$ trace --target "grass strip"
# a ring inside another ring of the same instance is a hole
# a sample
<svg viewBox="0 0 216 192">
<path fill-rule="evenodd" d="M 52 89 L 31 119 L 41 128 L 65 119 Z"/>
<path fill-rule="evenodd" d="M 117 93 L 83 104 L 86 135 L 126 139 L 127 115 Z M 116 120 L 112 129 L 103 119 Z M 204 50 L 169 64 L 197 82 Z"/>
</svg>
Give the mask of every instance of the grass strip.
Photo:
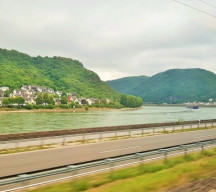
<svg viewBox="0 0 216 192">
<path fill-rule="evenodd" d="M 69 182 L 52 185 L 46 187 L 35 189 L 30 192 L 80 192 L 82 191 L 93 192 L 156 192 L 165 191 L 172 188 L 185 184 L 191 181 L 197 180 L 203 178 L 207 178 L 211 176 L 216 173 L 216 149 L 212 149 L 210 150 L 206 150 L 201 153 L 196 153 L 190 154 L 186 156 L 182 156 L 171 158 L 166 161 L 159 161 L 123 169 L 118 170 L 108 173 L 84 177 L 79 179 L 73 180 Z"/>
<path fill-rule="evenodd" d="M 50 145 L 36 146 L 29 146 L 20 148 L 10 149 L 4 149 L 0 150 L 0 155 L 9 154 L 17 153 L 26 152 L 32 151 L 41 150 L 47 149 L 54 148 L 54 145 L 48 144 Z"/>
</svg>

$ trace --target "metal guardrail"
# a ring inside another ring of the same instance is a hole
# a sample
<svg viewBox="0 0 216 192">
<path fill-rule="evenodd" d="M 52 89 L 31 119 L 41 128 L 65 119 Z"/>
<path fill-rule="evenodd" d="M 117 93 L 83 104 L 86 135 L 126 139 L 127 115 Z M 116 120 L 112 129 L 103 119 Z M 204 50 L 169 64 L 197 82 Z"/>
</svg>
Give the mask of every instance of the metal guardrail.
<svg viewBox="0 0 216 192">
<path fill-rule="evenodd" d="M 215 123 L 211 122 L 207 123 L 189 124 L 176 125 L 168 126 L 154 127 L 146 128 L 142 128 L 123 130 L 118 130 L 102 132 L 97 132 L 80 134 L 66 135 L 57 136 L 49 137 L 36 138 L 17 140 L 4 141 L 0 141 L 0 150 L 7 149 L 14 149 L 22 147 L 35 146 L 42 146 L 52 144 L 57 144 L 66 145 L 67 143 L 74 142 L 84 142 L 90 140 L 100 140 L 113 138 L 124 137 L 143 136 L 149 134 L 155 134 L 167 132 L 172 132 L 179 131 L 190 130 L 198 128 L 205 128 L 212 127 L 216 126 L 216 121 Z"/>
<path fill-rule="evenodd" d="M 66 135 L 82 134 L 93 133 L 103 132 L 112 131 L 118 131 L 129 130 L 145 128 L 162 127 L 170 126 L 183 125 L 198 124 L 202 124 L 215 123 L 216 119 L 209 119 L 205 120 L 201 120 L 185 121 L 172 122 L 158 123 L 141 124 L 127 125 L 110 126 L 106 127 L 100 127 L 82 128 L 76 129 L 60 130 L 50 131 L 32 132 L 22 133 L 10 134 L 6 134 L 0 135 L 0 141 L 20 140 L 23 139 L 39 138 L 46 137 L 53 137 L 61 135 L 61 136 Z"/>
<path fill-rule="evenodd" d="M 183 151 L 186 156 L 190 148 L 199 147 L 203 151 L 205 146 L 206 147 L 209 145 L 215 145 L 216 143 L 216 137 L 215 139 L 192 143 L 188 144 L 180 145 L 172 147 L 159 149 L 145 152 L 141 152 L 127 155 L 125 156 L 113 158 L 103 159 L 105 160 L 99 160 L 94 162 L 84 163 L 77 165 L 72 165 L 66 166 L 62 168 L 53 169 L 53 170 L 46 171 L 35 173 L 24 174 L 18 175 L 14 177 L 0 180 L 0 186 L 10 185 L 11 184 L 29 181 L 32 180 L 45 177 L 52 176 L 65 173 L 70 173 L 76 175 L 78 170 L 84 170 L 88 168 L 92 168 L 104 165 L 109 165 L 109 166 L 111 170 L 114 163 L 121 162 L 129 160 L 139 159 L 140 162 L 143 162 L 143 158 L 150 156 L 162 154 L 164 156 L 164 160 L 167 160 L 168 154 L 168 153 L 178 151 Z"/>
</svg>

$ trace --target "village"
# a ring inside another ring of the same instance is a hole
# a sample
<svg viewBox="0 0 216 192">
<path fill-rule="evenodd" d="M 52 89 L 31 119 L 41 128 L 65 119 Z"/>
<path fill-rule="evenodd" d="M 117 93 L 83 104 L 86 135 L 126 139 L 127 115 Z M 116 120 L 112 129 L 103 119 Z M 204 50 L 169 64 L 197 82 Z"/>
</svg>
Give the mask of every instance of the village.
<svg viewBox="0 0 216 192">
<path fill-rule="evenodd" d="M 207 101 L 209 102 L 199 102 L 195 101 L 193 102 L 189 102 L 183 103 L 183 105 L 190 106 L 216 106 L 216 103 L 213 98 L 211 98 Z"/>
<path fill-rule="evenodd" d="M 45 94 L 45 93 L 53 96 L 54 104 L 54 105 L 58 105 L 62 104 L 61 101 L 62 96 L 66 97 L 67 101 L 66 103 L 70 103 L 72 102 L 82 106 L 85 105 L 92 105 L 96 103 L 100 103 L 101 101 L 101 99 L 97 98 L 86 98 L 82 97 L 78 98 L 75 92 L 64 93 L 63 91 L 55 91 L 54 89 L 43 86 L 23 85 L 19 88 L 21 89 L 16 89 L 11 92 L 10 89 L 10 87 L 4 86 L 5 87 L 0 87 L 0 106 L 4 105 L 3 104 L 2 101 L 6 98 L 15 98 L 20 97 L 24 98 L 24 104 L 22 105 L 26 105 L 30 104 L 35 105 L 38 103 L 36 101 L 39 95 L 41 94 Z M 110 99 L 105 99 L 105 101 L 106 103 L 110 103 Z M 47 103 L 42 103 L 42 105 L 47 105 Z"/>
</svg>

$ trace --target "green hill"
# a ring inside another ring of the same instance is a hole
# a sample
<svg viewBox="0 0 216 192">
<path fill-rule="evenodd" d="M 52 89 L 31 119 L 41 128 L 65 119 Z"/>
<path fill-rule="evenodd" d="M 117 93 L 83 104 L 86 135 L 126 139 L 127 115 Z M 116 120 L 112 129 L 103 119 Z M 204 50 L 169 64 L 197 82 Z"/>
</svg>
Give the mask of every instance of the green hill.
<svg viewBox="0 0 216 192">
<path fill-rule="evenodd" d="M 79 61 L 68 58 L 60 57 L 31 57 L 27 55 L 14 50 L 8 51 L 10 50 L 0 49 L 0 86 L 8 86 L 12 89 L 20 88 L 21 85 L 35 85 L 46 86 L 58 90 L 69 92 L 76 92 L 80 96 L 90 97 L 105 98 L 109 98 L 114 99 L 119 98 L 119 94 L 103 82 L 102 82 L 97 74 L 83 67 L 83 65 Z"/>
<path fill-rule="evenodd" d="M 132 94 L 136 96 L 139 96 L 143 98 L 144 102 L 165 103 L 178 103 L 192 101 L 190 102 L 197 101 L 208 101 L 209 98 L 216 98 L 216 75 L 212 72 L 206 70 L 200 69 L 172 69 L 155 75 L 146 79 L 138 81 L 137 83 L 130 87 L 125 84 L 127 87 L 127 94 Z M 117 80 L 108 83 L 115 89 L 116 86 L 114 85 Z M 116 89 L 117 91 L 124 90 L 124 88 Z M 123 87 L 123 81 L 122 84 Z"/>
<path fill-rule="evenodd" d="M 143 82 L 149 78 L 146 76 L 136 76 L 132 77 L 126 77 L 115 80 L 107 81 L 106 83 L 114 89 L 119 91 L 118 92 L 127 94 L 131 94 L 131 90 L 135 89 L 140 82 Z"/>
</svg>

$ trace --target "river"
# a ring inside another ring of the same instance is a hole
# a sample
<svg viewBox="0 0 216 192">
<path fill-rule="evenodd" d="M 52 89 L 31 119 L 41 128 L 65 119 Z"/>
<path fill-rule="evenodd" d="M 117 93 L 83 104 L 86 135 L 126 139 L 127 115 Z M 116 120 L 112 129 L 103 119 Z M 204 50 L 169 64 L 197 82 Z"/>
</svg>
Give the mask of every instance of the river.
<svg viewBox="0 0 216 192">
<path fill-rule="evenodd" d="M 150 123 L 165 122 L 182 121 L 191 120 L 208 119 L 212 119 L 216 118 L 216 108 L 201 108 L 197 110 L 189 109 L 185 107 L 163 106 L 143 106 L 142 108 L 133 110 L 112 110 L 98 111 L 76 112 L 59 112 L 51 113 L 47 112 L 35 113 L 0 113 L 0 134 L 16 133 L 29 132 L 41 131 L 56 130 L 73 129 L 80 128 L 97 127 L 119 125 L 139 124 Z"/>
</svg>

